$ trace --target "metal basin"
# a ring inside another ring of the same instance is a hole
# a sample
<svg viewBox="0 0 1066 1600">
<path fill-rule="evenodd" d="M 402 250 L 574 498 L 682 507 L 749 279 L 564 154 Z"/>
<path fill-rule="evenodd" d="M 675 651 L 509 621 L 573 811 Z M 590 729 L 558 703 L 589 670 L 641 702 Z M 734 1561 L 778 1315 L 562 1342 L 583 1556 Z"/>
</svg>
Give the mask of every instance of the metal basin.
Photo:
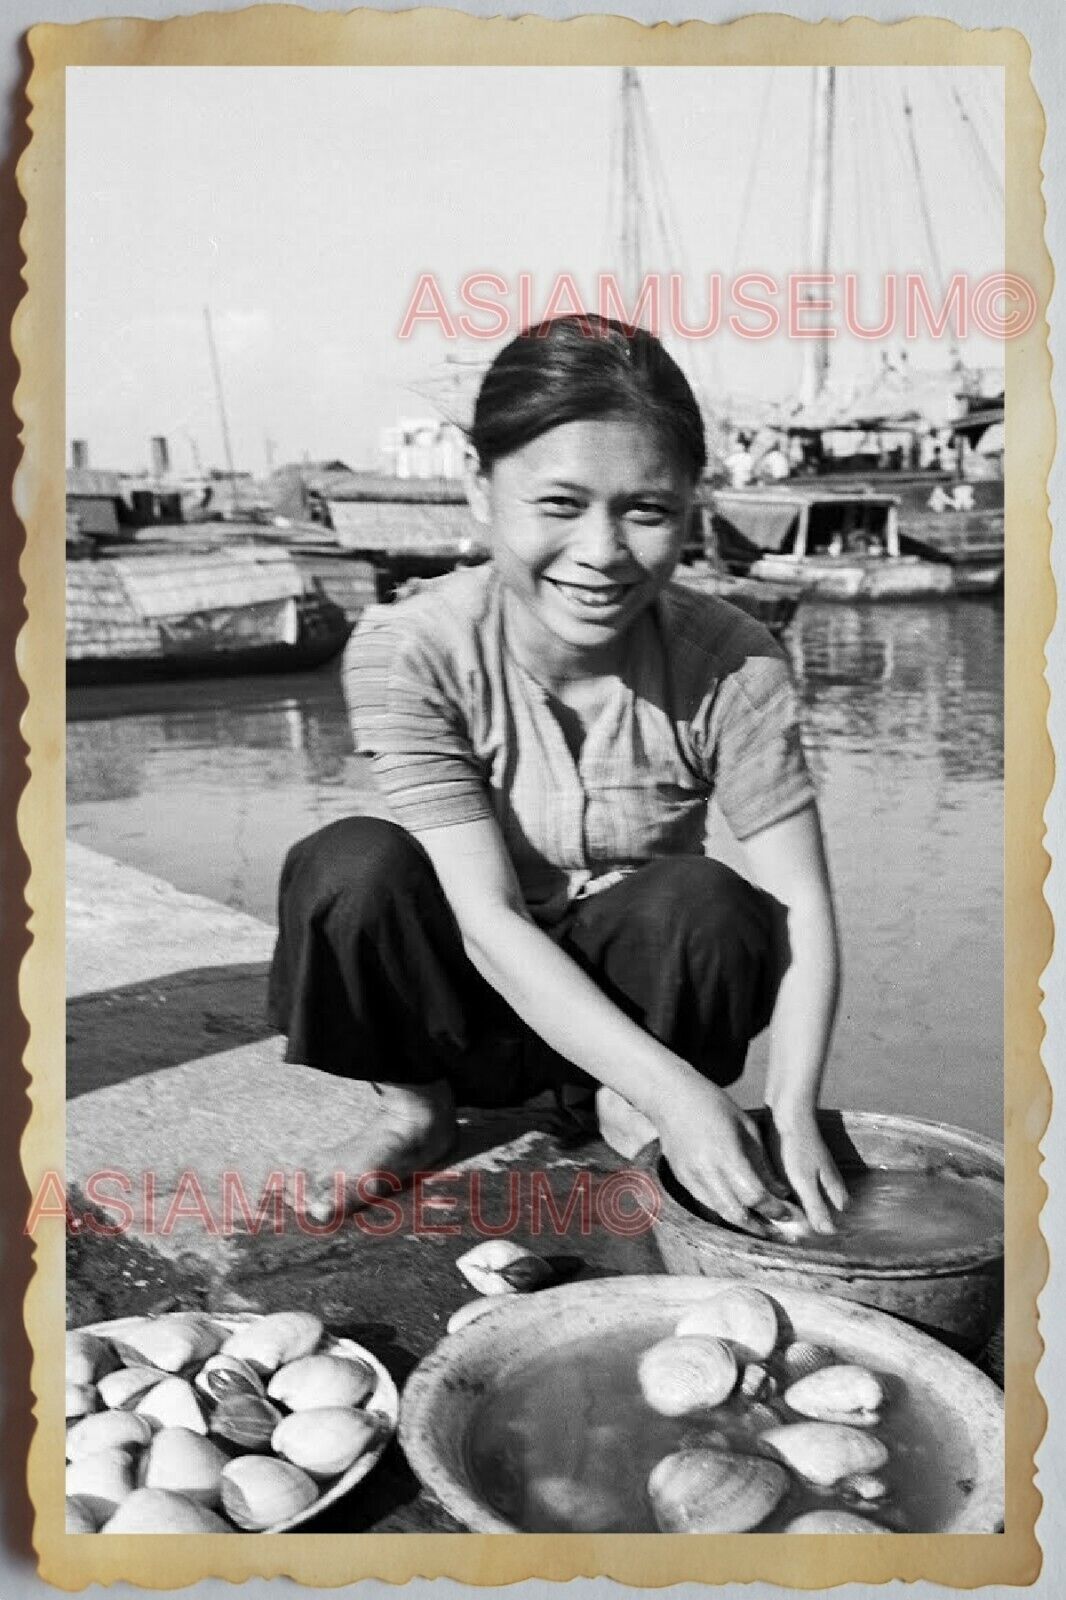
<svg viewBox="0 0 1066 1600">
<path fill-rule="evenodd" d="M 414 1369 L 401 1398 L 400 1443 L 415 1473 L 451 1514 L 473 1532 L 510 1533 L 522 1531 L 491 1506 L 472 1464 L 479 1414 L 496 1391 L 532 1362 L 555 1356 L 565 1368 L 569 1348 L 578 1342 L 638 1331 L 651 1343 L 671 1332 L 681 1314 L 727 1283 L 702 1277 L 626 1276 L 570 1284 L 528 1295 L 500 1296 L 500 1304 L 444 1340 Z M 785 1287 L 772 1292 L 788 1336 L 831 1346 L 842 1360 L 860 1362 L 905 1384 L 921 1414 L 937 1416 L 938 1474 L 954 1491 L 934 1532 L 991 1533 L 1001 1530 L 1004 1511 L 1003 1398 L 993 1383 L 965 1360 L 918 1331 L 862 1306 Z"/>
<path fill-rule="evenodd" d="M 971 1245 L 920 1251 L 904 1235 L 890 1258 L 863 1259 L 861 1255 L 829 1256 L 802 1243 L 754 1237 L 692 1210 L 684 1202 L 655 1143 L 640 1153 L 636 1164 L 656 1177 L 661 1204 L 653 1225 L 655 1243 L 667 1272 L 737 1278 L 769 1288 L 787 1286 L 857 1301 L 904 1319 L 963 1352 L 977 1352 L 988 1342 L 1003 1314 L 1003 1225 Z M 829 1111 L 818 1114 L 823 1135 L 838 1164 L 845 1170 L 880 1169 L 932 1172 L 945 1169 L 962 1176 L 986 1178 L 1002 1187 L 1004 1170 L 1002 1147 L 980 1135 L 942 1123 L 901 1116 L 861 1111 Z"/>
</svg>

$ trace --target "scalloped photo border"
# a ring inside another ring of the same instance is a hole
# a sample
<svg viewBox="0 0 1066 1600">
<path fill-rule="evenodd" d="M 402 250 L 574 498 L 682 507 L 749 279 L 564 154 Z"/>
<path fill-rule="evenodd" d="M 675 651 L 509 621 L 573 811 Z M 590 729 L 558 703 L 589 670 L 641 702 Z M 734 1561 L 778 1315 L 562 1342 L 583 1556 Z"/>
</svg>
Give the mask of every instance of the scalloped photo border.
<svg viewBox="0 0 1066 1600">
<path fill-rule="evenodd" d="M 1056 439 L 1045 316 L 1053 282 L 1040 177 L 1045 118 L 1029 74 L 1029 44 L 1017 31 L 966 29 L 945 20 L 921 18 L 888 25 L 862 19 L 811 24 L 777 14 L 729 22 L 646 25 L 618 17 L 479 19 L 448 11 L 322 13 L 265 5 L 236 13 L 39 26 L 30 31 L 30 141 L 17 170 L 27 213 L 22 233 L 27 291 L 12 325 L 21 375 L 14 402 L 23 426 L 24 452 L 13 495 L 27 538 L 21 565 L 28 617 L 16 642 L 16 665 L 29 697 L 23 725 L 31 769 L 18 814 L 19 836 L 30 863 L 31 946 L 21 966 L 20 1001 L 29 1028 L 30 1120 L 20 1147 L 29 1192 L 64 1161 L 64 526 L 64 97 L 66 68 L 90 66 L 525 66 L 978 65 L 1004 68 L 1006 120 L 1006 270 L 1023 275 L 1037 292 L 1040 313 L 1026 335 L 1007 343 L 1005 684 L 1005 1134 L 1008 1179 L 1006 1214 L 1006 1522 L 1003 1534 L 872 1537 L 412 1534 L 77 1537 L 64 1533 L 64 1425 L 59 1403 L 64 1340 L 64 1233 L 58 1221 L 38 1230 L 24 1319 L 32 1345 L 36 1427 L 27 1470 L 41 1575 L 68 1590 L 119 1580 L 169 1590 L 212 1576 L 233 1580 L 284 1575 L 307 1585 L 334 1587 L 369 1577 L 397 1582 L 428 1575 L 482 1585 L 603 1575 L 633 1586 L 761 1580 L 817 1590 L 849 1581 L 928 1580 L 959 1588 L 1032 1583 L 1040 1570 L 1034 1457 L 1047 1421 L 1036 1373 L 1042 1350 L 1036 1305 L 1049 1265 L 1039 1217 L 1045 1194 L 1038 1150 L 1050 1113 L 1050 1086 L 1041 1062 L 1040 978 L 1051 957 L 1054 927 L 1042 890 L 1048 866 L 1042 821 L 1053 778 L 1044 652 L 1055 614 L 1046 487 Z"/>
</svg>

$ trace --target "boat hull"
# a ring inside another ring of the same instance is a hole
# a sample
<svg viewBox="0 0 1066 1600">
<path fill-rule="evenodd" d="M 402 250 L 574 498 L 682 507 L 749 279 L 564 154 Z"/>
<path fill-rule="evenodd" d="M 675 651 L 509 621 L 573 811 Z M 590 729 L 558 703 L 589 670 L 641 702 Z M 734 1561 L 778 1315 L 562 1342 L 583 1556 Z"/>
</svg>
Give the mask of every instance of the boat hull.
<svg viewBox="0 0 1066 1600">
<path fill-rule="evenodd" d="M 940 599 L 958 593 L 954 570 L 949 566 L 907 557 L 872 557 L 860 559 L 763 555 L 750 566 L 749 576 L 755 580 L 772 581 L 791 580 L 802 585 L 805 597 L 845 603 Z"/>
</svg>

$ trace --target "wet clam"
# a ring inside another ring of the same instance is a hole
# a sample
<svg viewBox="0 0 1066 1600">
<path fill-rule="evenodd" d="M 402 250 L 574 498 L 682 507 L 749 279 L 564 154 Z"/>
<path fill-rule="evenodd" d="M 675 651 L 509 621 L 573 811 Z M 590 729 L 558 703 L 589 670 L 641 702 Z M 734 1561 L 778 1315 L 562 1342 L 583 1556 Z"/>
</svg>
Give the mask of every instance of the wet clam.
<svg viewBox="0 0 1066 1600">
<path fill-rule="evenodd" d="M 835 1364 L 824 1367 L 794 1383 L 786 1390 L 784 1398 L 790 1409 L 815 1420 L 847 1423 L 858 1426 L 872 1426 L 876 1424 L 879 1411 L 884 1402 L 884 1390 L 876 1376 L 866 1368 L 853 1364 Z"/>
<path fill-rule="evenodd" d="M 474 1300 L 466 1303 L 453 1312 L 447 1323 L 447 1332 L 451 1334 L 457 1332 L 461 1328 L 476 1320 L 499 1303 L 498 1297 L 482 1296 Z"/>
<path fill-rule="evenodd" d="M 110 1447 L 82 1457 L 69 1463 L 66 1470 L 66 1491 L 68 1496 L 77 1497 L 84 1501 L 86 1511 L 100 1524 L 113 1515 L 117 1508 L 134 1491 L 133 1463 L 128 1450 Z"/>
<path fill-rule="evenodd" d="M 180 1427 L 202 1434 L 207 1434 L 207 1425 L 193 1386 L 179 1376 L 164 1379 L 142 1396 L 135 1406 L 135 1414 L 143 1416 L 159 1428 Z"/>
<path fill-rule="evenodd" d="M 455 1266 L 467 1282 L 484 1297 L 527 1292 L 543 1287 L 551 1281 L 554 1275 L 548 1263 L 530 1251 L 507 1239 L 493 1239 L 484 1242 L 457 1258 Z"/>
<path fill-rule="evenodd" d="M 259 1375 L 249 1363 L 233 1355 L 219 1353 L 210 1357 L 194 1378 L 194 1386 L 211 1400 L 217 1401 L 241 1394 L 263 1396 L 264 1387 Z"/>
<path fill-rule="evenodd" d="M 340 1407 L 295 1411 L 282 1419 L 273 1434 L 271 1443 L 273 1451 L 315 1478 L 330 1478 L 346 1471 L 375 1444 L 379 1436 L 379 1425 L 367 1413 Z"/>
<path fill-rule="evenodd" d="M 742 1359 L 751 1362 L 764 1362 L 775 1349 L 779 1337 L 778 1315 L 773 1301 L 759 1290 L 742 1286 L 724 1290 L 692 1308 L 682 1316 L 675 1329 L 675 1337 L 707 1336 L 729 1341 Z"/>
<path fill-rule="evenodd" d="M 184 1428 L 165 1428 L 155 1435 L 147 1454 L 143 1475 L 143 1486 L 171 1491 L 208 1506 L 218 1505 L 221 1495 L 221 1474 L 227 1458 L 217 1445 L 200 1434 Z"/>
<path fill-rule="evenodd" d="M 793 1383 L 826 1366 L 834 1364 L 836 1360 L 835 1353 L 827 1347 L 805 1340 L 795 1340 L 785 1348 L 780 1357 L 781 1365 L 787 1382 Z"/>
<path fill-rule="evenodd" d="M 65 1419 L 82 1417 L 95 1411 L 97 1403 L 97 1391 L 93 1384 L 76 1384 L 67 1382 L 65 1386 Z"/>
<path fill-rule="evenodd" d="M 184 1495 L 160 1488 L 143 1487 L 134 1490 L 99 1531 L 107 1534 L 193 1533 L 232 1533 L 232 1528 L 215 1512 Z"/>
<path fill-rule="evenodd" d="M 789 1477 L 784 1468 L 765 1458 L 724 1451 L 702 1449 L 674 1453 L 658 1463 L 648 1479 L 648 1492 L 660 1531 L 671 1533 L 738 1533 L 754 1529 L 772 1513 L 789 1489 Z"/>
<path fill-rule="evenodd" d="M 857 1474 L 875 1473 L 888 1461 L 888 1451 L 882 1442 L 872 1434 L 838 1423 L 813 1421 L 774 1427 L 760 1436 L 760 1442 L 774 1450 L 796 1473 L 816 1486 L 829 1487 Z"/>
<path fill-rule="evenodd" d="M 888 1493 L 888 1487 L 884 1480 L 872 1474 L 858 1474 L 845 1480 L 841 1485 L 842 1491 L 853 1496 L 862 1501 L 877 1501 L 885 1498 Z"/>
<path fill-rule="evenodd" d="M 210 1418 L 209 1432 L 250 1452 L 268 1449 L 275 1429 L 282 1418 L 282 1412 L 263 1397 L 252 1395 L 234 1395 L 219 1402 Z"/>
<path fill-rule="evenodd" d="M 65 1514 L 65 1530 L 67 1534 L 93 1533 L 97 1531 L 97 1523 L 90 1506 L 84 1495 L 68 1495 L 66 1499 Z"/>
<path fill-rule="evenodd" d="M 227 1464 L 222 1473 L 222 1499 L 224 1512 L 241 1528 L 251 1531 L 260 1531 L 296 1515 L 319 1499 L 319 1490 L 313 1479 L 301 1469 L 290 1462 L 260 1455 L 237 1457 Z"/>
<path fill-rule="evenodd" d="M 371 1397 L 377 1385 L 377 1377 L 372 1367 L 357 1358 L 349 1358 L 328 1354 L 320 1354 L 301 1358 L 282 1367 L 274 1374 L 267 1387 L 268 1396 L 293 1411 L 334 1407 L 353 1407 L 361 1405 Z"/>
<path fill-rule="evenodd" d="M 875 1534 L 889 1531 L 869 1519 L 845 1510 L 824 1509 L 811 1511 L 798 1516 L 785 1527 L 783 1531 L 790 1534 Z"/>
<path fill-rule="evenodd" d="M 160 1369 L 147 1366 L 119 1367 L 101 1378 L 97 1386 L 100 1398 L 109 1409 L 126 1409 L 135 1405 L 144 1394 L 164 1380 Z"/>
<path fill-rule="evenodd" d="M 716 1338 L 688 1336 L 664 1339 L 644 1352 L 638 1364 L 638 1380 L 645 1399 L 652 1409 L 665 1416 L 680 1416 L 701 1408 L 718 1406 L 731 1394 L 737 1382 L 738 1372 L 736 1360 L 730 1347 Z"/>
<path fill-rule="evenodd" d="M 67 1458 L 72 1461 L 109 1448 L 136 1450 L 148 1444 L 152 1437 L 152 1427 L 146 1418 L 122 1411 L 103 1411 L 81 1418 L 69 1431 L 66 1443 Z"/>
<path fill-rule="evenodd" d="M 176 1314 L 147 1321 L 124 1331 L 114 1344 L 126 1365 L 149 1365 L 171 1374 L 175 1374 L 192 1365 L 203 1361 L 217 1350 L 222 1340 L 222 1333 L 205 1318 L 189 1314 Z"/>
<path fill-rule="evenodd" d="M 312 1353 L 319 1343 L 323 1333 L 322 1321 L 311 1313 L 294 1311 L 271 1313 L 246 1324 L 233 1332 L 222 1347 L 222 1353 L 239 1358 L 263 1375 L 274 1373 L 280 1366 Z"/>
<path fill-rule="evenodd" d="M 70 1330 L 66 1335 L 65 1375 L 67 1383 L 82 1386 L 91 1384 L 105 1365 L 110 1356 L 108 1348 L 102 1340 L 83 1330 Z"/>
</svg>

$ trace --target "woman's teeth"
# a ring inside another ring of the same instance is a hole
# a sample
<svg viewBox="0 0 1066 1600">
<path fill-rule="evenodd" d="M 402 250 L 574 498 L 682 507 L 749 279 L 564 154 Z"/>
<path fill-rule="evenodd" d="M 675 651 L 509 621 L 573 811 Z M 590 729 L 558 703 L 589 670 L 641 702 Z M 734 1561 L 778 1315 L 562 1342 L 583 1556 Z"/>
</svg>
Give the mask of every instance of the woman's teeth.
<svg viewBox="0 0 1066 1600">
<path fill-rule="evenodd" d="M 625 595 L 627 586 L 620 584 L 604 584 L 593 586 L 584 586 L 555 580 L 551 580 L 564 595 L 591 609 L 603 609 L 619 603 Z"/>
</svg>

